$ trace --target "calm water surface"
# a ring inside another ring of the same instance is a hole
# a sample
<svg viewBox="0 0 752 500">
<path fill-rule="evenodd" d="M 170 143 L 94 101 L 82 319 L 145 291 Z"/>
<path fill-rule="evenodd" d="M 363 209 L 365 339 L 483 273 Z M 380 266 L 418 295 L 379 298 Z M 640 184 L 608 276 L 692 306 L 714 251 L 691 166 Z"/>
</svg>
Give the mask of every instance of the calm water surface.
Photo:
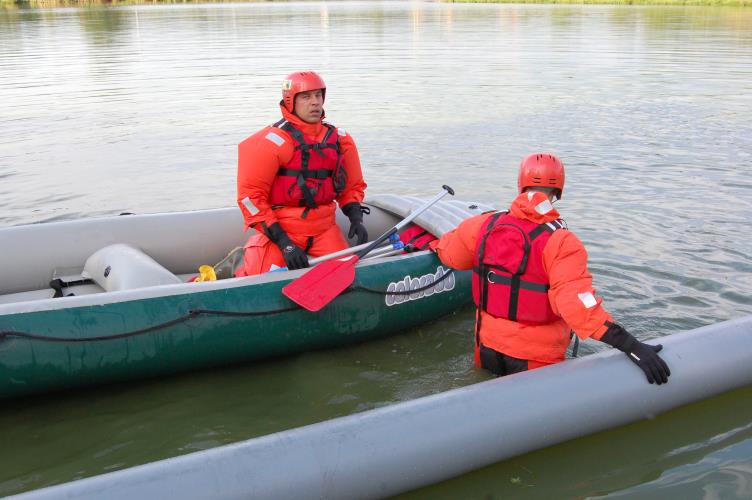
<svg viewBox="0 0 752 500">
<path fill-rule="evenodd" d="M 502 206 L 515 194 L 516 165 L 527 152 L 544 149 L 560 153 L 568 167 L 566 192 L 559 208 L 589 248 L 596 284 L 611 311 L 639 337 L 648 339 L 752 313 L 752 259 L 748 241 L 752 209 L 752 9 L 587 6 L 451 5 L 415 2 L 348 2 L 155 6 L 96 9 L 0 10 L 0 226 L 120 213 L 183 210 L 234 205 L 235 144 L 260 127 L 276 121 L 280 79 L 291 70 L 314 68 L 326 77 L 328 118 L 353 133 L 360 150 L 370 191 L 430 195 L 447 182 L 463 197 Z M 211 447 L 442 391 L 487 378 L 470 367 L 472 311 L 467 310 L 389 339 L 270 362 L 31 400 L 5 402 L 0 410 L 0 496 Z M 412 498 L 752 498 L 752 389 L 748 388 L 671 412 L 667 415 L 528 454 L 408 496 Z M 602 348 L 595 341 L 582 347 L 586 354 Z"/>
</svg>

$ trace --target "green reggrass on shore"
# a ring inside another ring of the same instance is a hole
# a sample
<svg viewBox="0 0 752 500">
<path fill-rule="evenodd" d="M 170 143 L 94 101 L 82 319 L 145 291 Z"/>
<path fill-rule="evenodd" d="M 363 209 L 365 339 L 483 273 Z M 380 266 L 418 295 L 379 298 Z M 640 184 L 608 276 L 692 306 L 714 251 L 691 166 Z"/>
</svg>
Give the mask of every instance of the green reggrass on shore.
<svg viewBox="0 0 752 500">
<path fill-rule="evenodd" d="M 581 4 L 642 5 L 693 6 L 726 6 L 745 7 L 752 6 L 752 0 L 438 0 L 447 3 L 498 3 L 521 4 L 567 4 L 572 5 Z M 42 8 L 65 7 L 87 7 L 128 5 L 161 4 L 221 3 L 250 3 L 270 0 L 0 0 L 0 6 L 4 8 Z M 284 0 L 271 0 L 275 1 L 286 1 Z"/>
</svg>

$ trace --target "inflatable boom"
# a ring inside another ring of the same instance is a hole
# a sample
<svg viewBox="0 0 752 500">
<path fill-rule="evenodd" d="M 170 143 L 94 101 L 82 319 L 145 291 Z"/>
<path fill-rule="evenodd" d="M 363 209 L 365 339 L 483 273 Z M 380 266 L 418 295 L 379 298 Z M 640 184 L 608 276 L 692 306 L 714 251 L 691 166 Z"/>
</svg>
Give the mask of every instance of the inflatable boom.
<svg viewBox="0 0 752 500">
<path fill-rule="evenodd" d="M 669 383 L 661 386 L 648 385 L 642 372 L 619 351 L 610 351 L 527 372 L 320 423 L 22 494 L 15 498 L 57 499 L 210 498 L 311 498 L 334 499 L 379 498 L 426 486 L 530 451 L 643 419 L 652 418 L 668 410 L 752 383 L 752 316 L 661 338 L 664 348 L 661 354 L 672 369 Z"/>
</svg>

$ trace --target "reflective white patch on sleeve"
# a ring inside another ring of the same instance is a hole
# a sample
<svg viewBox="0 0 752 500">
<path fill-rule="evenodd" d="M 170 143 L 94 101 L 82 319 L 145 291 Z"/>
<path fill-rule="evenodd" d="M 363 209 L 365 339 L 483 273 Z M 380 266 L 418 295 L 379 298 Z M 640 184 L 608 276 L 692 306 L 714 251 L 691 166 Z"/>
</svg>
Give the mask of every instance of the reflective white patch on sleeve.
<svg viewBox="0 0 752 500">
<path fill-rule="evenodd" d="M 536 205 L 535 209 L 538 213 L 543 215 L 547 213 L 553 209 L 552 202 L 551 204 L 550 200 L 546 200 Z"/>
<path fill-rule="evenodd" d="M 245 197 L 241 202 L 250 213 L 252 215 L 256 215 L 260 211 L 251 201 L 248 197 Z"/>
<path fill-rule="evenodd" d="M 338 128 L 338 135 L 343 137 L 347 135 L 347 133 L 344 129 L 340 128 Z"/>
<path fill-rule="evenodd" d="M 265 137 L 268 141 L 269 140 L 274 143 L 278 146 L 281 146 L 285 142 L 283 138 L 277 134 L 273 132 L 269 132 Z"/>
<path fill-rule="evenodd" d="M 594 306 L 598 304 L 593 294 L 589 292 L 584 293 L 578 293 L 578 297 L 587 309 L 594 307 Z"/>
</svg>

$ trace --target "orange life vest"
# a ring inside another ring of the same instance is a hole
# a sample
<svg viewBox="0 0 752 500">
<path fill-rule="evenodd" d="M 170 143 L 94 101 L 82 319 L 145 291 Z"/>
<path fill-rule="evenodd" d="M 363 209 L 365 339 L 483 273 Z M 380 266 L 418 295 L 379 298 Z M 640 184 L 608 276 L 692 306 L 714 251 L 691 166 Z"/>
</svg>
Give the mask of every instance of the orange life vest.
<svg viewBox="0 0 752 500">
<path fill-rule="evenodd" d="M 552 310 L 548 297 L 549 281 L 543 265 L 543 250 L 554 231 L 567 228 L 562 220 L 539 224 L 512 216 L 507 212 L 498 212 L 489 218 L 488 222 L 481 230 L 477 243 L 473 264 L 472 290 L 475 305 L 495 317 L 532 325 L 552 323 L 560 318 Z"/>
<path fill-rule="evenodd" d="M 273 125 L 289 133 L 295 143 L 294 153 L 289 162 L 279 168 L 271 187 L 269 199 L 272 206 L 305 206 L 312 209 L 331 202 L 342 192 L 345 186 L 345 179 L 340 151 L 339 136 L 337 128 L 329 124 L 324 124 L 328 129 L 321 142 L 308 143 L 303 133 L 289 122 L 284 119 Z"/>
</svg>

